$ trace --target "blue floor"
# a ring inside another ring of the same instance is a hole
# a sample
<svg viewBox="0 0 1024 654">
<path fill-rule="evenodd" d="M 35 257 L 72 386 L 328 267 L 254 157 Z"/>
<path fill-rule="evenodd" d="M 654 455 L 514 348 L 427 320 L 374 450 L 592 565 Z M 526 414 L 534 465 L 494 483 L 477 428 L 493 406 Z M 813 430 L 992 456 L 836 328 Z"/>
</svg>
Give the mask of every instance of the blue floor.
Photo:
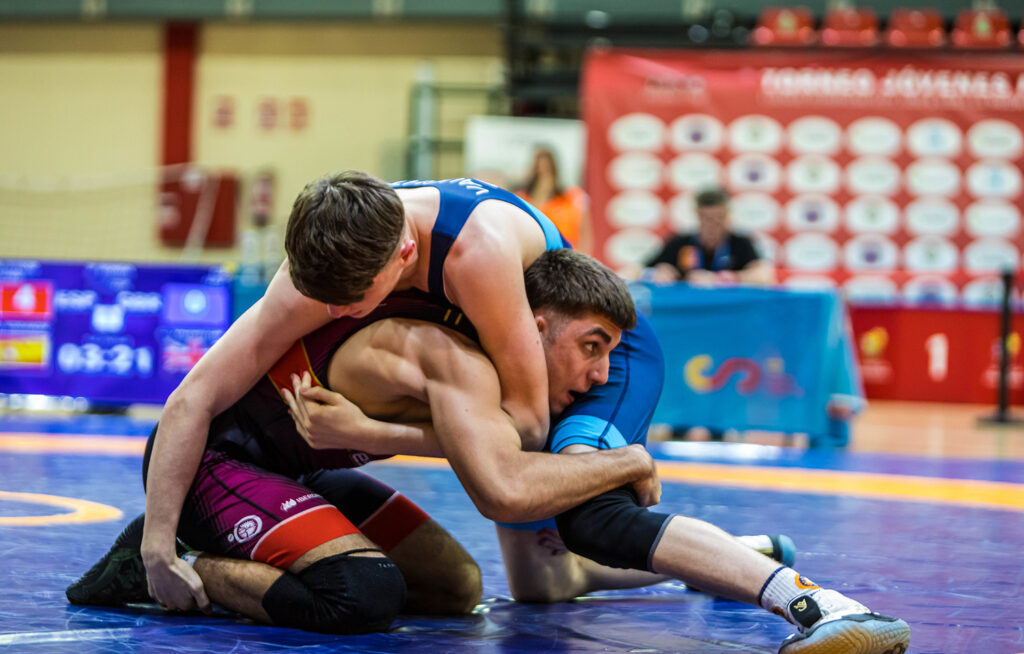
<svg viewBox="0 0 1024 654">
<path fill-rule="evenodd" d="M 385 652 L 429 650 L 433 652 L 678 652 L 682 653 L 773 652 L 791 629 L 785 622 L 761 609 L 692 592 L 673 582 L 646 589 L 603 593 L 570 603 L 551 605 L 519 605 L 510 601 L 492 525 L 475 511 L 451 471 L 376 463 L 363 469 L 407 494 L 457 537 L 478 561 L 484 573 L 484 600 L 473 616 L 462 619 L 402 617 L 390 633 L 348 637 L 328 636 L 250 624 L 233 618 L 171 615 L 156 611 L 106 610 L 68 606 L 62 591 L 104 553 L 124 524 L 144 508 L 138 456 L 35 451 L 0 447 L 0 492 L 38 493 L 90 500 L 117 507 L 125 514 L 118 520 L 87 524 L 0 527 L 0 650 L 15 652 L 271 652 L 300 648 L 304 652 Z M 911 653 L 1013 654 L 1024 651 L 1024 511 L 699 485 L 665 481 L 661 509 L 706 519 L 734 533 L 787 533 L 795 539 L 799 551 L 796 568 L 819 583 L 836 588 L 880 612 L 905 618 L 912 626 Z M 757 448 L 743 450 L 717 445 L 659 449 L 658 458 L 780 467 L 830 469 L 1001 481 L 1024 485 L 1024 463 L 962 462 Z M 72 420 L 0 415 L 0 434 L 64 433 L 140 436 L 149 432 L 150 423 L 105 416 Z M 0 517 L 50 515 L 67 510 L 0 496 Z"/>
</svg>

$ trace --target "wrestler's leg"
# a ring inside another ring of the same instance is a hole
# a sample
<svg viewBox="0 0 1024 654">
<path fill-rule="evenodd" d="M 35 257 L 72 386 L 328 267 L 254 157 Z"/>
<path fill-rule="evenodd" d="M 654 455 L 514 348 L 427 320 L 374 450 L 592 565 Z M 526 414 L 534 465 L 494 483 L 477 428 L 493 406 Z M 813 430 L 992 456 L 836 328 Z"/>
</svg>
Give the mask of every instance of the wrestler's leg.
<svg viewBox="0 0 1024 654">
<path fill-rule="evenodd" d="M 301 482 L 317 492 L 339 509 L 399 567 L 407 584 L 406 604 L 402 612 L 422 614 L 464 614 L 472 610 L 479 601 L 482 591 L 480 568 L 469 554 L 448 532 L 404 495 L 364 473 L 348 469 L 320 471 L 300 478 Z"/>
<path fill-rule="evenodd" d="M 295 481 L 214 452 L 207 452 L 185 503 L 179 532 L 189 545 L 199 549 L 193 563 L 211 600 L 262 622 L 325 632 L 350 633 L 387 629 L 404 601 L 404 584 L 395 565 L 335 507 L 317 493 Z"/>
</svg>

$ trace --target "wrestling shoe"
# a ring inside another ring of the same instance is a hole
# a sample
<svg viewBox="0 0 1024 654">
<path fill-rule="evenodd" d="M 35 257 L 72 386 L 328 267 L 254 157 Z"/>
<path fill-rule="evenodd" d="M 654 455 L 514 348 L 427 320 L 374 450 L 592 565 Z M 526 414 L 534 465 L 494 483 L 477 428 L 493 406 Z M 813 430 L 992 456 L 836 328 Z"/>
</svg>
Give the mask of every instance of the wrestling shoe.
<svg viewBox="0 0 1024 654">
<path fill-rule="evenodd" d="M 122 607 L 130 603 L 152 603 L 148 590 L 147 578 L 140 551 L 145 515 L 139 515 L 126 526 L 108 552 L 81 577 L 66 589 L 67 599 L 71 604 L 117 607 Z M 188 549 L 179 539 L 176 544 L 179 555 Z"/>
<path fill-rule="evenodd" d="M 871 612 L 865 606 L 846 597 L 834 590 L 818 589 L 792 600 L 789 606 L 790 614 L 798 626 L 799 632 L 786 638 L 779 648 L 779 654 L 904 654 L 909 646 L 910 628 L 905 621 Z"/>
</svg>

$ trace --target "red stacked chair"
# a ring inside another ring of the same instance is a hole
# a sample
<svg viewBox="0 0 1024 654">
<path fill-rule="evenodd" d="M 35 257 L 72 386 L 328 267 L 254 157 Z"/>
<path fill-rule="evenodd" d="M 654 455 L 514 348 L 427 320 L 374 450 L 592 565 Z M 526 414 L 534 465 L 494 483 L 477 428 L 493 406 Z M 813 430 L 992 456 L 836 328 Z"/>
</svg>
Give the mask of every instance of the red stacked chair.
<svg viewBox="0 0 1024 654">
<path fill-rule="evenodd" d="M 821 41 L 823 45 L 837 47 L 868 47 L 877 45 L 879 41 L 879 24 L 877 16 L 871 8 L 840 8 L 827 11 L 824 18 L 821 33 Z"/>
<path fill-rule="evenodd" d="M 814 18 L 810 10 L 804 7 L 779 8 L 775 7 L 762 10 L 757 25 L 753 31 L 751 37 L 754 44 L 760 46 L 805 46 L 815 44 L 817 36 L 814 24 Z"/>
<path fill-rule="evenodd" d="M 898 48 L 935 48 L 942 47 L 946 41 L 946 35 L 943 18 L 938 10 L 930 9 L 922 10 L 899 8 L 892 11 L 889 16 L 888 25 L 885 34 L 885 41 L 888 46 Z"/>
<path fill-rule="evenodd" d="M 1008 17 L 1004 12 L 997 10 L 962 10 L 957 15 L 951 37 L 952 44 L 955 48 L 968 49 L 1004 49 L 1008 47 L 1011 41 L 1011 35 Z"/>
</svg>

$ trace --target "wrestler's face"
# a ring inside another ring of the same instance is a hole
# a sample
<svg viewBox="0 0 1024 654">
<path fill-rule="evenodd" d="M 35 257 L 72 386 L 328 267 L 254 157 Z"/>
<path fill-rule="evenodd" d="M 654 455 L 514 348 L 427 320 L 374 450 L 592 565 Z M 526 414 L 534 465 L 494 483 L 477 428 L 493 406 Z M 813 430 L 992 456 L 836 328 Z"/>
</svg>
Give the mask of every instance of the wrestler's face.
<svg viewBox="0 0 1024 654">
<path fill-rule="evenodd" d="M 549 312 L 543 311 L 537 314 L 537 324 L 540 331 L 547 365 L 550 409 L 553 414 L 559 414 L 575 400 L 574 394 L 586 393 L 594 385 L 607 383 L 609 371 L 609 353 L 621 340 L 621 330 L 605 317 L 593 313 L 580 318 L 570 318 Z"/>
<path fill-rule="evenodd" d="M 357 318 L 363 318 L 375 309 L 396 287 L 401 279 L 402 273 L 406 270 L 408 257 L 403 253 L 405 249 L 400 249 L 396 256 L 392 258 L 375 278 L 361 300 L 345 305 L 327 305 L 328 312 L 331 317 L 336 319 L 345 316 Z"/>
</svg>

